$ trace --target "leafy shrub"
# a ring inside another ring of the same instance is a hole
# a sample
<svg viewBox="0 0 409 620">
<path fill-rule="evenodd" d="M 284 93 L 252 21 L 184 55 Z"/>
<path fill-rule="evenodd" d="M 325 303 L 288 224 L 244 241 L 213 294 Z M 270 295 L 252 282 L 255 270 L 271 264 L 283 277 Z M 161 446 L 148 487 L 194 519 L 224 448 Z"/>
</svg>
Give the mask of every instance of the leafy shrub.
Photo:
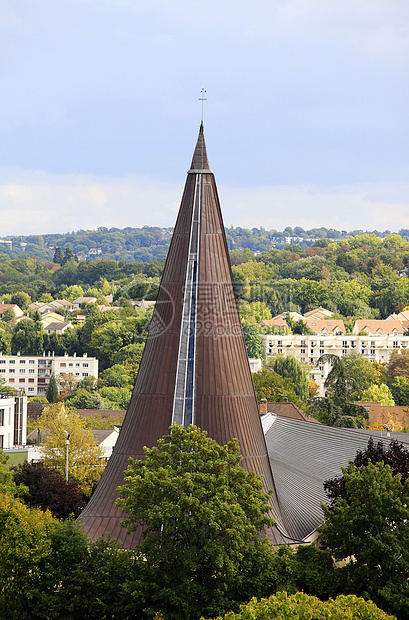
<svg viewBox="0 0 409 620">
<path fill-rule="evenodd" d="M 335 600 L 331 599 L 324 602 L 315 597 L 299 592 L 293 595 L 289 595 L 285 592 L 280 592 L 275 595 L 258 601 L 254 597 L 247 605 L 241 605 L 239 613 L 229 612 L 224 616 L 224 620 L 322 620 L 326 619 L 337 620 L 352 620 L 356 619 L 365 620 L 392 620 L 395 616 L 390 616 L 381 610 L 371 601 L 366 601 L 353 595 L 345 596 L 338 596 Z M 221 616 L 216 620 L 222 620 Z"/>
</svg>

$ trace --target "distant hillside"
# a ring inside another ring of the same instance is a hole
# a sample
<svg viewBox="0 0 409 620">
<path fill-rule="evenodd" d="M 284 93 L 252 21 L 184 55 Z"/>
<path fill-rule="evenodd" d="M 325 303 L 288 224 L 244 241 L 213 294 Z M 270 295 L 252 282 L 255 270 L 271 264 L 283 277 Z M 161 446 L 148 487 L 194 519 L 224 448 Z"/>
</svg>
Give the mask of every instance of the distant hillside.
<svg viewBox="0 0 409 620">
<path fill-rule="evenodd" d="M 80 260 L 91 260 L 95 258 L 148 262 L 166 256 L 173 231 L 172 228 L 146 227 L 140 228 L 108 229 L 104 227 L 91 231 L 80 230 L 74 233 L 1 237 L 0 242 L 0 252 L 14 258 L 24 253 L 29 256 L 52 260 L 56 247 L 61 247 L 63 251 L 69 247 Z M 263 252 L 275 247 L 281 248 L 288 244 L 299 245 L 304 249 L 320 239 L 342 240 L 369 232 L 383 238 L 391 232 L 367 231 L 358 230 L 350 232 L 324 228 L 305 230 L 297 226 L 293 228 L 287 227 L 282 231 L 272 230 L 268 231 L 263 228 L 246 229 L 239 227 L 226 229 L 227 240 L 230 249 L 248 249 L 254 252 Z M 405 240 L 409 240 L 409 229 L 403 229 L 398 232 Z"/>
</svg>

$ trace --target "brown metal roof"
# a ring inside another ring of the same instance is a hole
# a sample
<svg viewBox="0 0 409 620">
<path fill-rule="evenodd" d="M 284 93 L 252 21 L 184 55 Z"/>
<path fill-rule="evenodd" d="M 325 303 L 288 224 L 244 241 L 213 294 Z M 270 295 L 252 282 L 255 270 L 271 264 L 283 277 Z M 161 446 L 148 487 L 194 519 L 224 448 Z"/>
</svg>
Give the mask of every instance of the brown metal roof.
<svg viewBox="0 0 409 620">
<path fill-rule="evenodd" d="M 125 515 L 115 505 L 117 487 L 122 484 L 129 457 L 144 459 L 143 446 L 152 446 L 167 432 L 172 422 L 181 420 L 186 426 L 191 420 L 221 444 L 238 437 L 243 455 L 242 466 L 261 475 L 266 489 L 275 488 L 258 410 L 234 289 L 226 240 L 215 180 L 209 168 L 203 130 L 201 126 L 162 278 L 145 348 L 131 401 L 117 443 L 96 491 L 79 519 L 91 539 L 109 532 L 113 538 L 121 540 L 127 548 L 141 541 L 141 531 L 129 534 L 119 525 Z M 280 512 L 274 495 L 273 504 L 275 518 L 280 522 Z"/>
</svg>

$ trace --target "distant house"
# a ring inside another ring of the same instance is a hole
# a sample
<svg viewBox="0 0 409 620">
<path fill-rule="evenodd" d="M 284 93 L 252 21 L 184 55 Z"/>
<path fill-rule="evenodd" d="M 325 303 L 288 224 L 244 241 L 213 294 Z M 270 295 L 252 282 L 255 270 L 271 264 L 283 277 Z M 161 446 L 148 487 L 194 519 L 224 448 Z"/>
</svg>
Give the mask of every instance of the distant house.
<svg viewBox="0 0 409 620">
<path fill-rule="evenodd" d="M 272 413 L 281 416 L 297 420 L 302 420 L 307 422 L 311 422 L 315 424 L 321 424 L 320 422 L 311 416 L 304 412 L 301 408 L 297 407 L 294 403 L 290 402 L 286 399 L 282 402 L 268 402 L 263 398 L 259 405 L 259 411 L 261 416 Z"/>
<path fill-rule="evenodd" d="M 380 429 L 384 429 L 399 432 L 409 428 L 409 408 L 406 406 L 389 406 L 383 405 L 379 402 L 371 402 L 359 402 L 358 404 L 362 406 L 367 410 L 369 417 L 368 423 L 370 427 L 377 427 Z"/>
<path fill-rule="evenodd" d="M 309 311 L 304 314 L 304 319 L 313 319 L 324 320 L 332 317 L 334 313 L 320 306 L 319 307 Z"/>
<path fill-rule="evenodd" d="M 120 427 L 118 426 L 114 426 L 114 429 L 93 429 L 92 433 L 97 444 L 99 446 L 104 450 L 104 458 L 109 459 L 112 453 L 119 435 Z"/>
<path fill-rule="evenodd" d="M 8 310 L 12 310 L 14 314 L 17 319 L 23 317 L 24 313 L 21 309 L 17 304 L 8 304 L 0 303 L 0 320 L 2 319 L 5 311 Z"/>
<path fill-rule="evenodd" d="M 81 305 L 81 304 L 96 303 L 97 299 L 94 297 L 88 297 L 82 296 L 75 299 L 72 303 L 73 309 L 76 310 L 80 309 Z"/>
<path fill-rule="evenodd" d="M 368 336 L 380 336 L 384 335 L 399 336 L 405 335 L 406 329 L 401 320 L 388 319 L 382 320 L 370 320 L 364 319 L 355 321 L 355 323 L 352 332 L 354 334 L 358 334 L 365 331 Z"/>
<path fill-rule="evenodd" d="M 144 311 L 146 311 L 151 308 L 155 307 L 155 301 L 149 301 L 145 300 L 139 301 L 130 300 L 130 302 L 133 308 L 138 308 Z"/>
<path fill-rule="evenodd" d="M 46 321 L 42 321 L 43 327 L 44 327 L 44 331 L 48 333 L 49 334 L 54 333 L 58 334 L 62 334 L 68 329 L 73 327 L 72 323 L 70 322 L 55 322 L 47 323 Z"/>
<path fill-rule="evenodd" d="M 50 311 L 42 315 L 42 321 L 41 321 L 44 327 L 49 324 L 54 323 L 62 322 L 64 320 L 63 319 L 62 315 L 54 311 Z"/>
<path fill-rule="evenodd" d="M 342 320 L 334 319 L 323 319 L 307 318 L 303 320 L 307 327 L 317 334 L 322 335 L 343 335 L 346 331 L 344 323 Z"/>
<path fill-rule="evenodd" d="M 254 373 L 260 371 L 262 368 L 262 360 L 259 358 L 249 358 L 249 363 L 251 372 Z"/>
<path fill-rule="evenodd" d="M 102 254 L 102 248 L 90 248 L 88 252 L 88 255 L 97 255 Z"/>
</svg>

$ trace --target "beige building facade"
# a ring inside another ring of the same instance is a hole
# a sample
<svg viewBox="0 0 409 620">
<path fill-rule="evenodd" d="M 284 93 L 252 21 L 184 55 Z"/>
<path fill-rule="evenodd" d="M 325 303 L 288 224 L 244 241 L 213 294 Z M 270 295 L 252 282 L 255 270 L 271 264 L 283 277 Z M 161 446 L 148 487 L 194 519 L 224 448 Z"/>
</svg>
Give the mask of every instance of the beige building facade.
<svg viewBox="0 0 409 620">
<path fill-rule="evenodd" d="M 15 389 L 24 391 L 27 396 L 45 395 L 47 391 L 49 383 L 52 373 L 54 373 L 57 379 L 59 374 L 72 374 L 78 382 L 89 376 L 98 377 L 98 360 L 94 357 L 89 357 L 85 353 L 83 357 L 71 356 L 55 356 L 51 355 L 37 356 L 11 355 L 2 355 L 0 352 L 0 377 L 4 380 L 6 384 Z"/>
<path fill-rule="evenodd" d="M 319 387 L 319 396 L 325 396 L 324 383 L 330 368 L 328 364 L 321 365 L 317 363 L 321 355 L 330 354 L 342 356 L 355 352 L 372 361 L 387 363 L 392 352 L 409 348 L 409 336 L 399 334 L 394 335 L 318 335 L 261 335 L 264 347 L 264 359 L 281 354 L 293 356 L 311 367 L 310 374 Z"/>
</svg>

